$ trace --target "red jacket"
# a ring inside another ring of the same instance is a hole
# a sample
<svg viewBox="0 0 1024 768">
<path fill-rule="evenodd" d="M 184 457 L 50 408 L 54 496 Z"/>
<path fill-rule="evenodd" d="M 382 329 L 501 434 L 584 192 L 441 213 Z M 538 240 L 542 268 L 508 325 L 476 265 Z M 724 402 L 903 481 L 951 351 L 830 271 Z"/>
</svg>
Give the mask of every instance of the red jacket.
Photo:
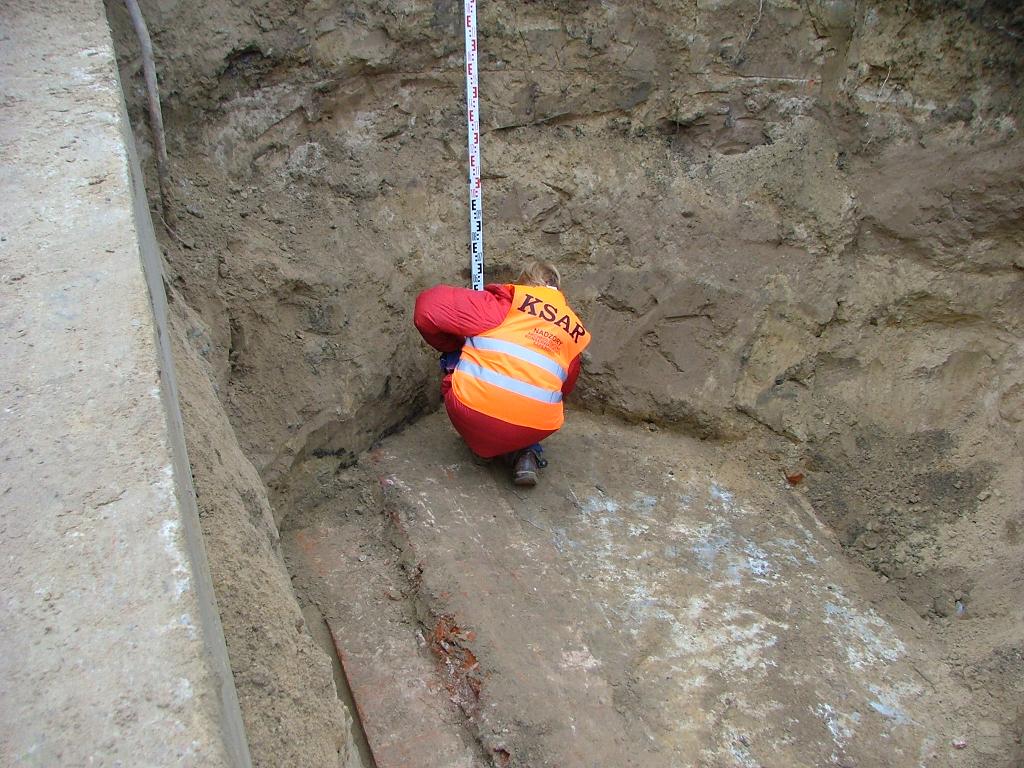
<svg viewBox="0 0 1024 768">
<path fill-rule="evenodd" d="M 481 291 L 444 285 L 439 285 L 424 291 L 417 297 L 414 314 L 414 323 L 426 342 L 440 352 L 452 352 L 461 349 L 467 337 L 474 336 L 497 327 L 504 321 L 511 307 L 512 293 L 505 284 L 489 284 Z M 563 397 L 573 391 L 579 374 L 580 360 L 578 356 L 572 360 L 562 387 Z"/>
</svg>

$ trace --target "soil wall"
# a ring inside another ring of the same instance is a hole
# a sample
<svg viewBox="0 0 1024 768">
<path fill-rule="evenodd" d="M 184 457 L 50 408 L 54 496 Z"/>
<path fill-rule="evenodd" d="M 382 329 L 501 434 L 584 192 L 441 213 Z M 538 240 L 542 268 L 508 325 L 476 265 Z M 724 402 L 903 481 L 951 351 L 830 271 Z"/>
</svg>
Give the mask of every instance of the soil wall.
<svg viewBox="0 0 1024 768">
<path fill-rule="evenodd" d="M 966 680 L 990 688 L 1008 726 L 1024 701 L 1019 569 L 1006 567 L 1021 556 L 1024 284 L 1020 71 L 1024 17 L 1006 2 L 609 2 L 590 4 L 548 1 L 482 3 L 480 29 L 485 228 L 489 279 L 500 279 L 530 256 L 560 264 L 572 299 L 595 335 L 578 400 L 583 406 L 735 444 L 772 481 L 799 474 L 818 514 L 833 526 L 847 551 L 886 578 L 946 643 Z M 344 725 L 345 713 L 333 703 L 329 674 L 303 630 L 276 547 L 290 471 L 309 456 L 336 457 L 339 466 L 435 402 L 432 358 L 409 326 L 414 293 L 435 282 L 464 282 L 467 276 L 461 4 L 449 1 L 203 3 L 144 1 L 157 52 L 174 179 L 163 238 L 177 314 L 180 362 L 193 386 L 185 415 L 228 642 L 257 762 L 282 765 L 301 748 L 335 750 L 337 746 L 294 735 L 314 726 L 302 706 Z M 120 4 L 109 4 L 140 145 L 148 146 L 138 59 Z M 297 693 L 315 669 L 326 709 Z"/>
</svg>

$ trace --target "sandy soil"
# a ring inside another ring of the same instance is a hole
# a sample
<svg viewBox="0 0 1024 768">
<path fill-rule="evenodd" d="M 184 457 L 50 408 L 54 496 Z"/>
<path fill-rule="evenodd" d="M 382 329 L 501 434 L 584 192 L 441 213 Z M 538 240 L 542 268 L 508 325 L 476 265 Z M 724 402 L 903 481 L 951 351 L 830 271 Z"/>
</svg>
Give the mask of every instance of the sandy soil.
<svg viewBox="0 0 1024 768">
<path fill-rule="evenodd" d="M 990 697 L 965 687 L 927 623 L 899 598 L 894 584 L 849 561 L 831 531 L 782 477 L 759 473 L 734 450 L 661 431 L 636 428 L 612 418 L 573 413 L 563 431 L 546 442 L 550 464 L 538 489 L 514 489 L 504 465 L 479 466 L 439 412 L 385 441 L 340 476 L 329 493 L 296 499 L 303 526 L 284 533 L 289 564 L 300 592 L 324 611 L 353 680 L 379 768 L 395 765 L 479 765 L 457 736 L 471 733 L 497 766 L 541 766 L 926 765 L 1014 765 L 1015 735 Z M 429 720 L 433 710 L 462 712 L 462 728 L 450 715 L 394 746 L 393 737 Z M 425 697 L 447 694 L 450 702 L 406 701 L 417 682 Z M 436 733 L 446 733 L 458 752 L 440 757 Z"/>
<path fill-rule="evenodd" d="M 586 409 L 708 440 L 766 479 L 803 475 L 799 488 L 852 561 L 873 571 L 940 645 L 954 677 L 992 705 L 981 728 L 988 739 L 1022 732 L 1024 616 L 1019 597 L 1024 499 L 1024 406 L 1021 151 L 1021 13 L 1008 5 L 974 2 L 934 4 L 610 2 L 586 7 L 549 0 L 529 4 L 487 3 L 480 16 L 488 273 L 495 277 L 530 255 L 556 260 L 595 339 L 577 402 Z M 342 8 L 278 0 L 238 5 L 154 0 L 143 4 L 157 47 L 174 177 L 163 228 L 193 463 L 227 640 L 258 765 L 341 764 L 357 759 L 327 661 L 305 628 L 281 554 L 278 532 L 301 527 L 302 498 L 336 488 L 334 478 L 384 435 L 421 416 L 435 404 L 433 361 L 408 324 L 414 295 L 429 284 L 466 278 L 458 3 L 371 0 Z M 140 146 L 148 146 L 135 51 L 119 2 L 109 8 Z"/>
</svg>

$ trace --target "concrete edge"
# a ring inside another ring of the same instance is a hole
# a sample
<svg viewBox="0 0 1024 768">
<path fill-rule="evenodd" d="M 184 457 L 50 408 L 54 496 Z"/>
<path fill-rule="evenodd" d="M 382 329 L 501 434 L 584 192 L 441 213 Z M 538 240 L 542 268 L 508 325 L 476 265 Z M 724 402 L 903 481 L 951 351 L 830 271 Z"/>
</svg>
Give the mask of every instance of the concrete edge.
<svg viewBox="0 0 1024 768">
<path fill-rule="evenodd" d="M 160 250 L 153 229 L 104 6 L 96 0 L 9 0 L 0 13 L 0 379 L 0 679 L 5 684 L 0 713 L 0 763 L 13 766 L 104 765 L 251 767 L 251 759 L 206 555 L 182 424 Z"/>
<path fill-rule="evenodd" d="M 160 368 L 161 396 L 166 414 L 167 432 L 172 452 L 175 491 L 180 509 L 183 532 L 192 570 L 205 646 L 217 678 L 222 731 L 230 764 L 239 768 L 251 768 L 251 757 L 229 659 L 199 520 L 198 506 L 185 439 L 176 374 L 170 344 L 167 296 L 164 287 L 164 273 L 162 252 L 156 238 L 143 176 L 119 73 L 116 66 L 113 71 L 121 93 L 120 128 L 130 167 L 131 194 L 141 262 L 153 311 Z"/>
</svg>

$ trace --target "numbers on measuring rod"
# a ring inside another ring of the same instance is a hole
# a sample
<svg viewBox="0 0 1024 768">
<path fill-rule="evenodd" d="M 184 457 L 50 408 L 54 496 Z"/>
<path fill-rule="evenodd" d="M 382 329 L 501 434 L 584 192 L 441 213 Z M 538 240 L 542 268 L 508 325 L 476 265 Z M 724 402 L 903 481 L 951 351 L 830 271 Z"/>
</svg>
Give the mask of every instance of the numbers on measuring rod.
<svg viewBox="0 0 1024 768">
<path fill-rule="evenodd" d="M 472 287 L 477 290 L 483 290 L 484 263 L 481 165 L 480 157 L 478 63 L 476 0 L 465 0 L 464 9 L 466 22 L 465 31 L 465 53 L 467 137 L 470 211 L 469 227 Z"/>
</svg>

